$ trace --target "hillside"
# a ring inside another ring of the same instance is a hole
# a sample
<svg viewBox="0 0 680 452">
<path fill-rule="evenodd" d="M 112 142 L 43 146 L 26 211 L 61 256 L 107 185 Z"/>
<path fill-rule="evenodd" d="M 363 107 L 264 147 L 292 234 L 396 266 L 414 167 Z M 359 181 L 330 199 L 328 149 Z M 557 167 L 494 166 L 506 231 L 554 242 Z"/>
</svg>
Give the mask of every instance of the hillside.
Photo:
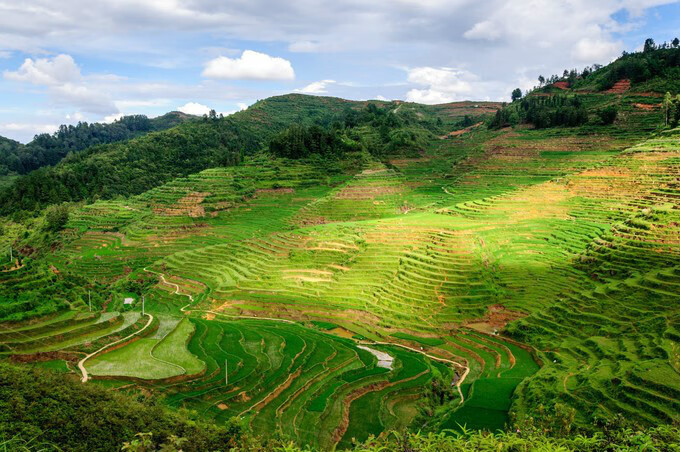
<svg viewBox="0 0 680 452">
<path fill-rule="evenodd" d="M 62 125 L 56 133 L 50 134 L 45 133 L 37 135 L 31 142 L 25 145 L 0 137 L 0 176 L 12 173 L 17 174 L 25 174 L 45 166 L 55 165 L 70 153 L 76 153 L 93 146 L 127 140 L 155 131 L 161 131 L 195 118 L 180 112 L 171 112 L 164 115 L 150 119 L 143 115 L 125 116 L 109 124 L 79 122 L 76 126 L 70 125 Z"/>
<path fill-rule="evenodd" d="M 329 126 L 335 121 L 347 122 L 347 127 L 355 129 L 355 136 L 349 139 L 363 141 L 357 146 L 375 150 L 387 139 L 379 135 L 380 131 L 368 124 L 358 124 L 362 117 L 359 112 L 369 104 L 365 102 L 350 102 L 342 99 L 291 94 L 260 101 L 247 110 L 223 118 L 213 118 L 189 122 L 165 131 L 150 133 L 137 139 L 106 145 L 95 146 L 71 156 L 54 167 L 39 169 L 17 180 L 7 189 L 0 193 L 1 212 L 5 214 L 21 210 L 33 210 L 60 202 L 138 194 L 177 177 L 185 176 L 210 167 L 236 164 L 246 157 L 266 148 L 271 138 L 292 124 Z M 410 126 L 419 134 L 437 134 L 450 129 L 459 118 L 453 113 L 459 109 L 453 106 L 449 111 L 433 111 L 412 104 L 404 107 L 397 117 L 404 119 L 387 126 L 387 130 L 404 129 Z M 399 108 L 396 104 L 381 103 L 385 112 Z M 479 116 L 488 114 L 489 109 L 481 109 Z M 465 112 L 478 109 L 462 106 Z M 349 111 L 355 113 L 347 117 Z"/>
<path fill-rule="evenodd" d="M 3 193 L 0 248 L 14 251 L 0 267 L 0 352 L 7 360 L 52 368 L 90 385 L 134 395 L 139 400 L 188 413 L 202 422 L 231 425 L 234 418 L 249 436 L 284 440 L 318 450 L 352 448 L 358 441 L 395 450 L 393 430 L 421 431 L 408 438 L 423 451 L 430 440 L 451 450 L 508 440 L 523 447 L 535 440 L 569 450 L 602 450 L 619 443 L 631 448 L 635 431 L 649 430 L 648 440 L 662 448 L 675 441 L 680 413 L 680 203 L 680 129 L 667 125 L 658 98 L 635 91 L 599 92 L 558 88 L 560 92 L 541 91 L 509 104 L 465 102 L 431 106 L 402 102 L 358 102 L 294 94 L 266 99 L 228 118 L 207 118 L 119 143 L 95 146 L 21 178 Z M 496 436 L 452 434 L 469 430 L 516 431 Z"/>
</svg>

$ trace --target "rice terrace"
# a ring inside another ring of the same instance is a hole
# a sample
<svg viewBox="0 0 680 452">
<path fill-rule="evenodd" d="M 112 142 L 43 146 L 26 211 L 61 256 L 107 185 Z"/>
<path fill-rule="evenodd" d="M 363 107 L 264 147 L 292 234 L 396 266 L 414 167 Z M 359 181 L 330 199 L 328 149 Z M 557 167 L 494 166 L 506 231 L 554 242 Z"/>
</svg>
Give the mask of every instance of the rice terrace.
<svg viewBox="0 0 680 452">
<path fill-rule="evenodd" d="M 173 112 L 153 119 L 129 115 L 110 123 L 68 126 L 24 144 L 0 137 L 0 442 L 6 450 L 401 450 L 680 450 L 680 48 L 677 40 L 661 44 L 649 39 L 640 50 L 624 54 L 610 63 L 538 78 L 537 87 L 512 92 L 512 102 L 468 101 L 351 100 L 302 92 L 270 96 L 230 115 Z"/>
</svg>

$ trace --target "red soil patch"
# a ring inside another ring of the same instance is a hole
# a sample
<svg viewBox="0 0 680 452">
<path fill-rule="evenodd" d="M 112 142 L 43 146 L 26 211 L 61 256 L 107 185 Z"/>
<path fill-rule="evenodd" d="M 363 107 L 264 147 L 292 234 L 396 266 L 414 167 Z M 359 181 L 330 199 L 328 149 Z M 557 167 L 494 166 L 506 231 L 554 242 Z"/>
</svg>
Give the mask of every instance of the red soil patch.
<svg viewBox="0 0 680 452">
<path fill-rule="evenodd" d="M 565 81 L 557 81 L 559 82 L 555 82 L 552 86 L 553 86 L 559 89 L 565 90 L 569 89 L 569 82 Z"/>
<path fill-rule="evenodd" d="M 205 216 L 205 209 L 201 204 L 206 197 L 211 193 L 191 192 L 177 201 L 175 205 L 171 206 L 157 205 L 153 206 L 153 212 L 159 215 L 168 216 L 188 216 L 194 218 L 202 217 Z"/>
<path fill-rule="evenodd" d="M 654 92 L 642 92 L 638 93 L 635 93 L 636 96 L 647 97 L 663 97 L 663 95 L 662 93 Z"/>
<path fill-rule="evenodd" d="M 515 311 L 509 310 L 502 305 L 496 304 L 488 307 L 488 311 L 484 318 L 466 322 L 465 326 L 486 333 L 493 333 L 501 330 L 509 323 L 525 316 L 525 314 Z"/>
<path fill-rule="evenodd" d="M 456 137 L 464 134 L 482 125 L 483 123 L 484 122 L 479 122 L 475 124 L 463 129 L 455 131 L 453 131 L 445 135 L 438 137 L 441 139 L 445 139 L 451 137 Z"/>
<path fill-rule="evenodd" d="M 629 79 L 624 79 L 617 81 L 610 89 L 605 91 L 606 93 L 613 94 L 622 94 L 630 89 L 631 83 Z"/>
<path fill-rule="evenodd" d="M 634 103 L 633 106 L 638 109 L 646 111 L 652 111 L 662 106 L 659 104 L 650 104 Z"/>
</svg>

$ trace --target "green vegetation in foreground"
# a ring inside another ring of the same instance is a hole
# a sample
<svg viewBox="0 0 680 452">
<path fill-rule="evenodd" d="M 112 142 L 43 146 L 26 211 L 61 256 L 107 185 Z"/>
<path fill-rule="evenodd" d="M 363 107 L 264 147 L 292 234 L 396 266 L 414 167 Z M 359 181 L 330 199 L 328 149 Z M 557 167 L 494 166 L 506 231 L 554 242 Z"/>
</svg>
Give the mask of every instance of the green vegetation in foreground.
<svg viewBox="0 0 680 452">
<path fill-rule="evenodd" d="M 134 401 L 131 397 L 92 385 L 84 386 L 80 383 L 48 371 L 0 364 L 0 412 L 11 416 L 0 416 L 0 448 L 5 450 L 46 451 L 89 451 L 93 450 L 110 451 L 122 450 L 175 452 L 182 450 L 188 452 L 208 450 L 255 451 L 286 451 L 291 452 L 316 449 L 300 449 L 286 439 L 263 439 L 253 436 L 239 423 L 230 421 L 226 428 L 192 419 L 193 413 L 186 411 L 173 412 L 156 405 Z M 372 438 L 350 449 L 368 452 L 409 450 L 416 452 L 485 450 L 503 451 L 526 450 L 601 451 L 675 450 L 680 440 L 680 431 L 677 427 L 663 426 L 646 429 L 631 428 L 619 419 L 607 425 L 603 432 L 590 436 L 571 436 L 538 430 L 529 426 L 519 432 L 503 432 L 495 434 L 468 431 L 457 433 L 400 433 L 392 432 L 377 439 Z"/>
</svg>

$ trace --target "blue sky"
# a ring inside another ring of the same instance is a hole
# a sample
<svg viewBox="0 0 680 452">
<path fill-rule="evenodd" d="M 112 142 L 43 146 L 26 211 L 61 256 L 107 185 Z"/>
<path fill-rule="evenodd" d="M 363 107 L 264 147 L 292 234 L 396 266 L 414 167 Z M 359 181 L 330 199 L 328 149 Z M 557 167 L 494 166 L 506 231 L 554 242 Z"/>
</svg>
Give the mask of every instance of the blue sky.
<svg viewBox="0 0 680 452">
<path fill-rule="evenodd" d="M 0 134 L 26 143 L 37 133 L 54 131 L 60 123 L 111 121 L 122 115 L 140 113 L 155 116 L 176 109 L 200 114 L 209 107 L 226 114 L 244 108 L 259 99 L 293 91 L 358 99 L 403 99 L 430 104 L 461 100 L 507 100 L 513 87 L 532 88 L 538 75 L 547 75 L 596 63 L 607 63 L 623 52 L 638 49 L 648 36 L 660 43 L 680 35 L 680 1 L 668 0 L 381 0 L 290 1 L 254 0 L 69 0 L 24 0 L 20 2 L 0 0 Z"/>
</svg>

